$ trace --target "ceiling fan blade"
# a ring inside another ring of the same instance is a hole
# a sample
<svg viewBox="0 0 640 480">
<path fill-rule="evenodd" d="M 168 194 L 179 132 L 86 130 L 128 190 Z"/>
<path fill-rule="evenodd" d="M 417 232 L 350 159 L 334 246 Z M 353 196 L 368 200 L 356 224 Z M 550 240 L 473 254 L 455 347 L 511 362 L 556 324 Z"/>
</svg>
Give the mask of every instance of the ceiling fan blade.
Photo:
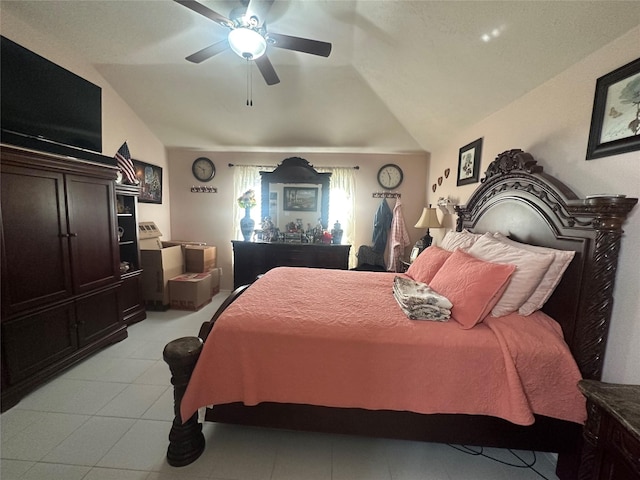
<svg viewBox="0 0 640 480">
<path fill-rule="evenodd" d="M 233 27 L 233 22 L 229 19 L 194 0 L 174 0 L 175 2 L 180 4 L 206 17 L 224 27 L 231 28 Z"/>
<path fill-rule="evenodd" d="M 258 26 L 260 26 L 264 23 L 270 9 L 274 1 L 275 0 L 250 0 L 246 11 L 246 15 L 248 18 L 255 17 L 258 19 Z"/>
<path fill-rule="evenodd" d="M 274 85 L 279 83 L 280 81 L 270 61 L 266 55 L 262 55 L 262 56 L 254 60 L 260 72 L 266 81 L 267 85 Z"/>
<path fill-rule="evenodd" d="M 224 39 L 197 52 L 185 58 L 187 60 L 194 63 L 200 63 L 228 49 L 229 47 L 228 39 Z"/>
<path fill-rule="evenodd" d="M 274 41 L 273 46 L 277 47 L 301 52 L 326 57 L 330 56 L 332 44 L 330 43 L 303 38 L 274 33 L 269 33 L 268 38 Z"/>
</svg>

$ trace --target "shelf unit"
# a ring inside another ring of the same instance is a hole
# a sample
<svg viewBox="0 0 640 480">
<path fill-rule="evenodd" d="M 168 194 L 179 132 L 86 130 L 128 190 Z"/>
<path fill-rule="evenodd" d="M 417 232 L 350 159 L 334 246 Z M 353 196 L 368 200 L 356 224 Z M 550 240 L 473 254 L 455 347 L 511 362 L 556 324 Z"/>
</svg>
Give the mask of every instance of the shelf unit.
<svg viewBox="0 0 640 480">
<path fill-rule="evenodd" d="M 146 315 L 142 293 L 142 273 L 139 246 L 137 201 L 140 191 L 139 186 L 116 184 L 116 207 L 118 227 L 119 245 L 121 267 L 127 264 L 127 268 L 121 268 L 122 290 L 122 307 L 124 322 L 129 325 L 145 319 Z"/>
</svg>

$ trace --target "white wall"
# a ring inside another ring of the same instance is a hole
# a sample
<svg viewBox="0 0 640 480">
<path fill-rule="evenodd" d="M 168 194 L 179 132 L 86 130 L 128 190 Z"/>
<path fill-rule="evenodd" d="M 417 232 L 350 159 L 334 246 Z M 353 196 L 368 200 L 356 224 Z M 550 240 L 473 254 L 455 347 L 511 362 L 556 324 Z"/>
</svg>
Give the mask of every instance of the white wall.
<svg viewBox="0 0 640 480">
<path fill-rule="evenodd" d="M 93 66 L 80 59 L 76 54 L 55 40 L 35 30 L 3 10 L 0 22 L 2 35 L 30 50 L 71 71 L 102 88 L 102 154 L 112 157 L 125 140 L 127 141 L 131 154 L 135 159 L 163 167 L 164 179 L 162 205 L 148 204 L 140 204 L 139 215 L 141 221 L 154 221 L 168 239 L 172 235 L 169 214 L 170 195 L 168 187 L 169 177 L 165 148 L 131 109 L 117 94 Z"/>
<path fill-rule="evenodd" d="M 217 246 L 218 264 L 223 270 L 221 289 L 232 289 L 232 252 L 231 241 L 234 237 L 232 216 L 234 203 L 241 192 L 233 192 L 233 168 L 228 167 L 228 163 L 254 165 L 276 165 L 289 156 L 298 156 L 307 160 L 316 167 L 327 166 L 360 166 L 356 173 L 356 234 L 353 249 L 357 249 L 361 244 L 370 245 L 373 228 L 373 217 L 381 201 L 372 197 L 372 193 L 382 191 L 377 182 L 377 170 L 386 163 L 396 163 L 404 170 L 404 179 L 397 191 L 401 193 L 404 217 L 413 245 L 425 232 L 413 227 L 424 207 L 426 197 L 424 179 L 427 174 L 428 158 L 426 154 L 387 155 L 379 154 L 350 154 L 290 152 L 213 152 L 185 149 L 168 149 L 171 174 L 171 215 L 173 240 L 201 241 Z M 215 178 L 207 184 L 217 188 L 218 193 L 190 193 L 191 185 L 200 185 L 191 174 L 191 166 L 194 160 L 201 156 L 209 157 L 214 162 L 217 172 Z M 388 199 L 389 206 L 393 208 L 395 200 Z M 329 218 L 330 227 L 336 219 Z"/>
<path fill-rule="evenodd" d="M 432 153 L 429 175 L 432 179 L 441 175 L 445 168 L 451 168 L 451 175 L 434 194 L 428 189 L 429 201 L 434 202 L 437 197 L 449 195 L 463 204 L 478 184 L 456 188 L 457 161 L 459 148 L 480 137 L 484 137 L 481 176 L 490 162 L 501 152 L 513 148 L 519 148 L 532 154 L 546 172 L 559 178 L 580 196 L 598 193 L 619 193 L 634 197 L 640 196 L 640 151 L 586 161 L 586 150 L 591 118 L 596 79 L 640 57 L 640 30 L 639 26 L 508 106 L 468 129 L 460 132 L 455 142 Z M 616 283 L 613 316 L 605 360 L 603 381 L 640 385 L 640 299 L 638 287 L 640 283 L 640 269 L 637 262 L 640 257 L 640 206 L 636 206 L 625 224 Z M 500 82 L 500 73 L 496 71 L 496 82 Z"/>
</svg>

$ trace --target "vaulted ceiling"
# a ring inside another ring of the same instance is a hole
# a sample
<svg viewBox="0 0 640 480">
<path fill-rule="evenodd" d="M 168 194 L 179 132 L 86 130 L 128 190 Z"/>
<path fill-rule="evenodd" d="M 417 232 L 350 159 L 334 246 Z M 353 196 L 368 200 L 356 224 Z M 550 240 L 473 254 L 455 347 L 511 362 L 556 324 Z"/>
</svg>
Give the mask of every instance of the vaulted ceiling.
<svg viewBox="0 0 640 480">
<path fill-rule="evenodd" d="M 229 50 L 198 64 L 186 62 L 185 57 L 226 37 L 227 29 L 171 0 L 121 0 L 1 1 L 2 10 L 58 40 L 94 66 L 167 147 L 188 147 L 225 150 L 295 150 L 393 152 L 430 151 L 445 143 L 455 132 L 493 113 L 640 23 L 640 1 L 512 1 L 275 0 L 266 19 L 269 31 L 330 42 L 334 46 L 329 59 L 269 46 L 267 52 L 281 82 L 267 87 L 255 65 L 251 70 L 253 106 L 246 106 L 248 85 L 246 62 Z M 201 0 L 204 5 L 226 16 L 241 3 L 237 0 Z"/>
</svg>

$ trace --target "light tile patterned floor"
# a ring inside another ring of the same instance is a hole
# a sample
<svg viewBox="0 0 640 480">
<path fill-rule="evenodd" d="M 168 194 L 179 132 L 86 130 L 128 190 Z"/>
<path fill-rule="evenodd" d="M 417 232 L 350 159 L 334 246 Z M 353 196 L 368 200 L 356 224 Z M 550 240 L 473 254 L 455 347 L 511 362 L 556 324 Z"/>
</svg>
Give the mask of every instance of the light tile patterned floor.
<svg viewBox="0 0 640 480">
<path fill-rule="evenodd" d="M 129 338 L 92 356 L 27 396 L 17 406 L 0 416 L 1 432 L 0 479 L 5 480 L 373 480 L 530 480 L 543 478 L 530 469 L 510 467 L 483 457 L 465 454 L 447 445 L 207 424 L 203 427 L 208 445 L 201 458 L 191 465 L 177 469 L 169 466 L 165 460 L 167 437 L 172 421 L 173 397 L 168 366 L 162 361 L 162 351 L 167 341 L 197 333 L 202 322 L 209 319 L 229 292 L 223 292 L 199 312 L 148 312 L 147 320 L 129 327 Z M 535 469 L 549 479 L 556 479 L 552 456 L 538 453 Z M 485 449 L 485 453 L 507 462 L 518 463 L 508 450 Z M 530 462 L 533 452 L 517 452 Z"/>
</svg>

